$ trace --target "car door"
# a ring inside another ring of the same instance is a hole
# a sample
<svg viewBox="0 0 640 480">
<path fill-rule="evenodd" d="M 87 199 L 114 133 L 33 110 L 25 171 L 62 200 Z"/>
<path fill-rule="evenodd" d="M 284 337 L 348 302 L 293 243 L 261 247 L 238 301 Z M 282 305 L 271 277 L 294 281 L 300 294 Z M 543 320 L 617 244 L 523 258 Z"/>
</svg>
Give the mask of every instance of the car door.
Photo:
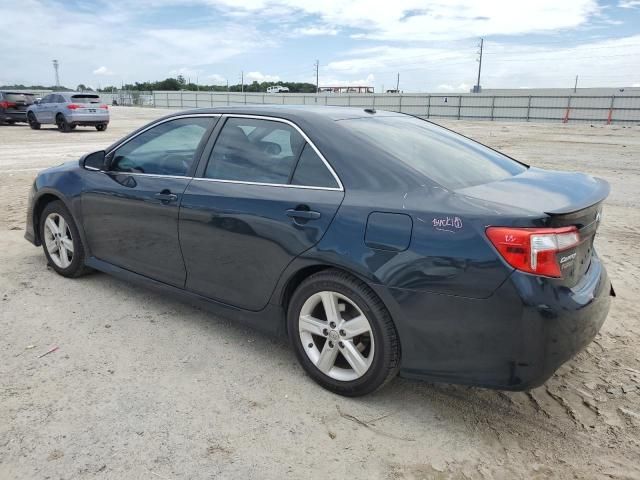
<svg viewBox="0 0 640 480">
<path fill-rule="evenodd" d="M 188 290 L 233 306 L 256 311 L 265 307 L 283 270 L 297 256 L 317 243 L 326 231 L 344 197 L 344 192 L 338 178 L 320 153 L 293 123 L 280 119 L 246 116 L 227 116 L 216 138 L 211 140 L 202 160 L 208 159 L 184 193 L 181 206 L 179 227 L 181 244 L 188 274 L 186 284 Z"/>
<path fill-rule="evenodd" d="M 82 196 L 83 223 L 91 255 L 99 259 L 128 270 L 174 286 L 184 287 L 186 274 L 178 237 L 178 223 L 179 205 L 184 191 L 193 176 L 194 163 L 218 117 L 209 115 L 192 115 L 164 120 L 130 138 L 106 155 L 110 166 L 107 172 L 90 172 Z"/>
<path fill-rule="evenodd" d="M 51 94 L 46 96 L 35 106 L 34 111 L 36 118 L 39 123 L 51 123 L 50 116 L 48 114 L 48 110 L 53 99 L 53 95 Z"/>
</svg>

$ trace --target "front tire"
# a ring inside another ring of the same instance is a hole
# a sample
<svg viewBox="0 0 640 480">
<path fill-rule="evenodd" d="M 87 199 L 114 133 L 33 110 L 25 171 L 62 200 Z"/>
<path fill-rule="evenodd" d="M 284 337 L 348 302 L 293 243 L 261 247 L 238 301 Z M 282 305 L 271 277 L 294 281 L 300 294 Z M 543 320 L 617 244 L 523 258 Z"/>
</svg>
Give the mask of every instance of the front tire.
<svg viewBox="0 0 640 480">
<path fill-rule="evenodd" d="M 56 124 L 58 128 L 61 132 L 67 133 L 71 131 L 72 129 L 71 124 L 68 123 L 66 119 L 63 114 L 58 114 L 56 117 Z"/>
<path fill-rule="evenodd" d="M 31 111 L 27 116 L 28 123 L 31 129 L 37 130 L 40 129 L 41 125 L 37 120 L 35 116 Z"/>
<path fill-rule="evenodd" d="M 400 363 L 400 345 L 395 326 L 388 311 L 382 302 L 365 283 L 344 272 L 332 269 L 317 273 L 304 280 L 294 293 L 289 304 L 287 319 L 288 334 L 299 361 L 307 373 L 321 386 L 337 394 L 348 396 L 361 396 L 379 389 L 396 376 Z"/>
<path fill-rule="evenodd" d="M 40 235 L 44 252 L 50 266 L 59 274 L 66 277 L 77 277 L 86 272 L 85 262 L 85 252 L 78 229 L 72 216 L 65 206 L 61 201 L 55 201 L 46 205 L 40 217 Z"/>
</svg>

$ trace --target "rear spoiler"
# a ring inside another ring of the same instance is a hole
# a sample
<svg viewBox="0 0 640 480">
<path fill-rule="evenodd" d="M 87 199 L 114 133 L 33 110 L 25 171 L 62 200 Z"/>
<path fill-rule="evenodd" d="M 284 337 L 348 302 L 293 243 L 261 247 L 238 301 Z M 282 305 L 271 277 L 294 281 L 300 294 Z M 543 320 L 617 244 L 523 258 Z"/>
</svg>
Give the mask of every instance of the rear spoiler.
<svg viewBox="0 0 640 480">
<path fill-rule="evenodd" d="M 543 212 L 550 216 L 566 215 L 580 212 L 604 201 L 608 196 L 610 192 L 610 184 L 605 180 L 598 177 L 592 177 L 595 183 L 595 185 L 588 191 L 583 192 L 584 196 L 577 202 L 571 204 L 560 208 Z"/>
</svg>

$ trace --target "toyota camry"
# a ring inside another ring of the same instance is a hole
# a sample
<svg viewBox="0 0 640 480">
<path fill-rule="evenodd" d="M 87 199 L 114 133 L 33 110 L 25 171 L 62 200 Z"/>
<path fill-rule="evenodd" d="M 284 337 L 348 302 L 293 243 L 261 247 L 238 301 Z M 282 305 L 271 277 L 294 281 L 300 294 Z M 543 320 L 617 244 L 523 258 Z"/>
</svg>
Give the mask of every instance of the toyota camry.
<svg viewBox="0 0 640 480">
<path fill-rule="evenodd" d="M 151 122 L 102 151 L 92 152 L 78 160 L 39 172 L 30 194 L 26 239 L 43 248 L 47 261 L 58 274 L 72 278 L 92 269 L 174 293 L 193 303 L 271 333 L 287 334 L 302 367 L 318 384 L 341 395 L 356 396 L 373 392 L 397 375 L 439 382 L 459 383 L 509 390 L 524 390 L 540 385 L 595 337 L 608 313 L 613 289 L 593 244 L 610 186 L 603 180 L 584 174 L 536 169 L 431 122 L 411 116 L 379 110 L 331 107 L 242 106 L 179 112 Z"/>
</svg>

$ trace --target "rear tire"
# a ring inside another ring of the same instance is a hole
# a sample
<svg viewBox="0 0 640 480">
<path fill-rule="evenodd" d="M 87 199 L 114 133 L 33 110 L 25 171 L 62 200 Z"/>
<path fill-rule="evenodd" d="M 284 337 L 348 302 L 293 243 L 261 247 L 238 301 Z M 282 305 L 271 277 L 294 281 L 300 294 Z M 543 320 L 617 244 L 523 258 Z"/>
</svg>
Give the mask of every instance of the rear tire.
<svg viewBox="0 0 640 480">
<path fill-rule="evenodd" d="M 71 131 L 72 130 L 71 126 L 67 121 L 63 114 L 58 114 L 56 117 L 56 124 L 58 128 L 61 132 L 67 133 Z"/>
<path fill-rule="evenodd" d="M 31 129 L 37 130 L 41 128 L 41 124 L 37 122 L 37 120 L 35 116 L 32 112 L 29 112 L 27 116 L 28 123 Z"/>
<path fill-rule="evenodd" d="M 107 128 L 107 124 L 98 124 L 100 125 L 96 125 L 95 127 L 97 131 L 105 131 Z"/>
<path fill-rule="evenodd" d="M 380 388 L 396 376 L 400 363 L 400 343 L 394 324 L 388 311 L 376 294 L 362 281 L 344 272 L 332 269 L 319 272 L 305 279 L 295 291 L 289 304 L 287 319 L 288 334 L 298 359 L 303 368 L 319 385 L 337 394 L 353 397 L 369 394 Z"/>
<path fill-rule="evenodd" d="M 50 266 L 59 274 L 66 277 L 77 277 L 87 272 L 88 268 L 84 265 L 85 257 L 85 252 L 78 229 L 71 214 L 62 202 L 58 200 L 47 204 L 40 217 L 40 236 L 45 255 Z"/>
</svg>

